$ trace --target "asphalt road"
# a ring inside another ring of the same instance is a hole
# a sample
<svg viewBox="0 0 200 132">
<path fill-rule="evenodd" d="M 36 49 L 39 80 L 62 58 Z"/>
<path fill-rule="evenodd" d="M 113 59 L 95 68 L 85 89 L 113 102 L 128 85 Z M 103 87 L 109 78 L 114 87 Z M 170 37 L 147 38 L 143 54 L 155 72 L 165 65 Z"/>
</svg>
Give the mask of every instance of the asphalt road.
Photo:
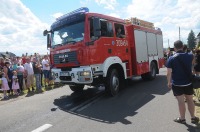
<svg viewBox="0 0 200 132">
<path fill-rule="evenodd" d="M 190 122 L 190 117 L 188 111 L 186 115 L 187 124 L 185 125 L 173 122 L 173 119 L 179 116 L 177 103 L 175 98 L 172 96 L 172 91 L 168 91 L 166 79 L 166 69 L 161 69 L 159 74 L 155 80 L 151 81 L 143 81 L 139 78 L 134 80 L 132 84 L 126 88 L 120 91 L 118 95 L 114 97 L 109 97 L 104 91 L 103 87 L 96 88 L 88 87 L 86 86 L 82 93 L 73 93 L 67 85 L 59 88 L 44 92 L 43 94 L 35 94 L 30 96 L 17 98 L 4 101 L 0 101 L 0 132 L 43 132 L 41 131 L 50 132 L 189 132 L 197 132 Z"/>
</svg>

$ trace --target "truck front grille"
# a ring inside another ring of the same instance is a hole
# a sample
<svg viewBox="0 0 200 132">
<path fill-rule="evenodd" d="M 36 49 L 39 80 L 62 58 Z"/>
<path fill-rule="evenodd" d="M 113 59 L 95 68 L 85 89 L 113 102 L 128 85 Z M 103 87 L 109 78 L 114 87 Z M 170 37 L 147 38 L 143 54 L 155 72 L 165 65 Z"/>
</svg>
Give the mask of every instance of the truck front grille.
<svg viewBox="0 0 200 132">
<path fill-rule="evenodd" d="M 72 80 L 71 76 L 60 76 L 60 78 L 59 76 L 60 80 L 65 81 L 72 81 Z"/>
<path fill-rule="evenodd" d="M 59 54 L 55 54 L 54 57 L 54 64 L 58 64 L 69 63 L 74 63 L 78 64 L 77 56 L 77 52 L 75 51 L 71 51 L 73 52 L 68 52 Z"/>
</svg>

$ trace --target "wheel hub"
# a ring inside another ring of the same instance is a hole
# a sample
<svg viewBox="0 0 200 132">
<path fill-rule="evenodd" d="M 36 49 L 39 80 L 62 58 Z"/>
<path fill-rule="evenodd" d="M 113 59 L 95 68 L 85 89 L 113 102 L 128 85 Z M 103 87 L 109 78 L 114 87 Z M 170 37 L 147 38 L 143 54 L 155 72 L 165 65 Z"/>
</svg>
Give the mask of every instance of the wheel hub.
<svg viewBox="0 0 200 132">
<path fill-rule="evenodd" d="M 156 71 L 155 72 L 155 68 L 152 67 L 151 70 L 151 75 L 154 76 Z"/>
<path fill-rule="evenodd" d="M 114 76 L 112 82 L 113 89 L 116 91 L 118 89 L 119 85 L 119 81 L 118 77 Z"/>
</svg>

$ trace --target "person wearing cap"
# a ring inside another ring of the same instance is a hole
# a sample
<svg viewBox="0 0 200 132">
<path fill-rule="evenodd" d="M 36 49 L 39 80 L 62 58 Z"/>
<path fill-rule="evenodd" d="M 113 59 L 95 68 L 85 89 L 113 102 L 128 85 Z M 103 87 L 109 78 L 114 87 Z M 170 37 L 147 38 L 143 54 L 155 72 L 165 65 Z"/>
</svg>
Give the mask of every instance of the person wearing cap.
<svg viewBox="0 0 200 132">
<path fill-rule="evenodd" d="M 195 106 L 193 100 L 193 94 L 194 94 L 192 82 L 188 76 L 188 72 L 192 74 L 192 64 L 194 63 L 194 59 L 193 54 L 190 54 L 183 51 L 183 45 L 182 41 L 178 40 L 174 42 L 174 49 L 176 53 L 172 56 L 170 56 L 167 62 L 167 79 L 168 83 L 167 84 L 170 90 L 172 89 L 173 93 L 176 98 L 178 102 L 179 112 L 180 116 L 178 118 L 174 119 L 175 122 L 185 124 L 186 122 L 185 115 L 186 109 L 185 102 L 184 98 L 186 98 L 189 112 L 191 117 L 191 123 L 196 124 L 199 122 L 199 118 L 195 116 Z"/>
</svg>

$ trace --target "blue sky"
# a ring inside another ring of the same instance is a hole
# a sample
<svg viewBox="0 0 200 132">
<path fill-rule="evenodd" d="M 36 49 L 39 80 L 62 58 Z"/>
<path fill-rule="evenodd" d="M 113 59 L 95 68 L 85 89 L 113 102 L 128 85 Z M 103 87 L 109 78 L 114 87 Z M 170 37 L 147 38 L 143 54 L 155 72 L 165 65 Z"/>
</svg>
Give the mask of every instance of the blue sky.
<svg viewBox="0 0 200 132">
<path fill-rule="evenodd" d="M 109 14 L 116 13 L 116 16 L 118 14 L 117 9 L 124 8 L 128 6 L 128 3 L 131 3 L 131 0 L 124 0 L 127 2 L 122 1 L 110 0 L 110 2 L 106 2 L 106 0 L 100 1 L 102 0 L 96 0 L 96 3 L 95 0 L 67 0 L 69 1 L 63 0 L 59 0 L 59 2 L 55 0 L 40 0 L 42 1 L 36 0 L 21 0 L 21 2 L 29 8 L 42 22 L 45 22 L 51 24 L 52 20 L 52 15 L 57 14 L 55 13 L 60 13 L 64 14 L 72 11 L 81 7 L 88 7 L 90 11 L 91 12 L 104 13 Z M 108 3 L 110 7 L 106 7 Z M 113 7 L 115 9 L 112 9 L 112 5 Z M 54 19 L 53 20 L 54 22 Z"/>
<path fill-rule="evenodd" d="M 153 22 L 156 27 L 160 27 L 163 32 L 164 47 L 168 47 L 168 38 L 169 40 L 169 45 L 172 47 L 174 41 L 179 38 L 178 29 L 180 25 L 181 31 L 181 40 L 185 43 L 187 43 L 187 37 L 192 28 L 196 36 L 200 31 L 200 0 L 153 0 L 149 1 L 145 0 L 1 0 L 0 9 L 0 51 L 10 51 L 18 55 L 28 52 L 29 54 L 33 54 L 34 52 L 38 52 L 42 54 L 46 54 L 49 50 L 46 50 L 46 38 L 42 36 L 43 30 L 48 29 L 58 16 L 69 12 L 81 7 L 88 7 L 90 11 L 117 17 L 124 19 L 126 18 L 135 17 L 152 22 Z"/>
</svg>

